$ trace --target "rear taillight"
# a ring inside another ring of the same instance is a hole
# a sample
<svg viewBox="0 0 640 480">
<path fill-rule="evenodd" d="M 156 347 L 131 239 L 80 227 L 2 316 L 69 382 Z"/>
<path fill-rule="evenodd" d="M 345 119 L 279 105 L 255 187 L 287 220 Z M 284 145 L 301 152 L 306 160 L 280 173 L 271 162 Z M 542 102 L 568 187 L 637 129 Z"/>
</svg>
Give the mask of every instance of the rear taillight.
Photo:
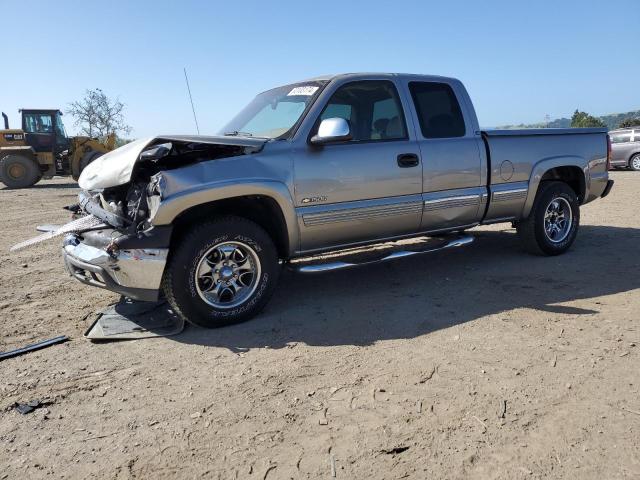
<svg viewBox="0 0 640 480">
<path fill-rule="evenodd" d="M 611 169 L 611 162 L 612 146 L 611 139 L 609 135 L 607 133 L 607 170 Z"/>
</svg>

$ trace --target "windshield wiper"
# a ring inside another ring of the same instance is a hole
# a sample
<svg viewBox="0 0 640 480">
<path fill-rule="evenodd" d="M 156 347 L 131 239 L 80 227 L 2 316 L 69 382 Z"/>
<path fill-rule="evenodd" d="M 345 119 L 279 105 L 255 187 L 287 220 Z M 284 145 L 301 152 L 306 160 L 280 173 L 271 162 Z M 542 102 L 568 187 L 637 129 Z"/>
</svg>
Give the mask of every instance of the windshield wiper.
<svg viewBox="0 0 640 480">
<path fill-rule="evenodd" d="M 230 131 L 232 132 L 226 132 L 225 131 L 224 136 L 242 136 L 251 137 L 254 135 L 248 132 L 234 131 Z"/>
</svg>

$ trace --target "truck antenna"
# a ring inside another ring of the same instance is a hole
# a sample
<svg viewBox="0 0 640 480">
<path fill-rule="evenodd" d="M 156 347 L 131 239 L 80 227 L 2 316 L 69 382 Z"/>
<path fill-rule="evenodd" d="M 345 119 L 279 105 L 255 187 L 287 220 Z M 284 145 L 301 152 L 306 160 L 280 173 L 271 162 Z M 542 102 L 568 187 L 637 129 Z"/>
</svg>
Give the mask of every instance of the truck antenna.
<svg viewBox="0 0 640 480">
<path fill-rule="evenodd" d="M 195 123 L 198 135 L 200 134 L 198 123 L 195 110 L 191 93 L 187 74 L 186 68 L 187 67 L 183 68 L 185 77 L 186 85 L 187 85 L 188 93 L 191 105 Z"/>
</svg>

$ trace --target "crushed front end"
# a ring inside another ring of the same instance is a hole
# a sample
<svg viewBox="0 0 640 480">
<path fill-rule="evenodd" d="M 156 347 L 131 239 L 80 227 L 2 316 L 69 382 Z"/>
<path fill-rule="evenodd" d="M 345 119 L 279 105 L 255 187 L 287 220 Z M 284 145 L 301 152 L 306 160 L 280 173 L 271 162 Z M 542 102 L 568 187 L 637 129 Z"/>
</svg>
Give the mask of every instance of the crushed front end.
<svg viewBox="0 0 640 480">
<path fill-rule="evenodd" d="M 264 140 L 218 137 L 161 137 L 132 142 L 99 158 L 84 169 L 78 182 L 81 188 L 78 204 L 73 206 L 74 216 L 88 221 L 83 228 L 76 229 L 66 234 L 63 244 L 64 263 L 70 274 L 82 283 L 110 290 L 136 300 L 156 301 L 159 297 L 173 229 L 173 225 L 153 225 L 153 218 L 166 194 L 166 187 L 163 175 L 167 171 L 182 168 L 192 164 L 254 153 L 262 148 Z"/>
<path fill-rule="evenodd" d="M 92 194 L 82 191 L 79 197 L 78 214 L 83 215 L 90 215 L 99 219 L 103 223 L 85 231 L 70 233 L 65 236 L 63 244 L 63 255 L 66 268 L 73 277 L 85 284 L 107 289 L 137 300 L 154 301 L 158 299 L 162 277 L 169 250 L 172 226 L 153 226 L 139 216 L 147 214 L 139 207 L 135 213 L 130 209 L 122 211 L 121 207 L 122 202 L 109 202 L 104 192 Z M 128 195 L 139 193 L 140 197 L 134 200 L 129 196 L 129 207 L 138 207 L 145 197 L 140 191 L 132 187 Z M 107 189 L 106 194 L 114 194 Z"/>
</svg>

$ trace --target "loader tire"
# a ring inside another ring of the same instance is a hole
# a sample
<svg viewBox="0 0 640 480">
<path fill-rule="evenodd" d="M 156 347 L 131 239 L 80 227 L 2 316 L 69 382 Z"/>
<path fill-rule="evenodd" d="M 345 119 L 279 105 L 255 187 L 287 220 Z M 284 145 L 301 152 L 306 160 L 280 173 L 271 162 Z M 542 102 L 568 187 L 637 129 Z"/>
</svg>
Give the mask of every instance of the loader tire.
<svg viewBox="0 0 640 480">
<path fill-rule="evenodd" d="M 91 151 L 85 154 L 82 158 L 79 165 L 79 174 L 81 174 L 84 169 L 92 162 L 96 159 L 103 155 L 103 152 Z"/>
<path fill-rule="evenodd" d="M 27 188 L 32 186 L 40 180 L 42 175 L 38 164 L 32 159 L 24 155 L 10 154 L 0 158 L 0 181 L 5 184 L 8 188 L 13 189 Z"/>
</svg>

